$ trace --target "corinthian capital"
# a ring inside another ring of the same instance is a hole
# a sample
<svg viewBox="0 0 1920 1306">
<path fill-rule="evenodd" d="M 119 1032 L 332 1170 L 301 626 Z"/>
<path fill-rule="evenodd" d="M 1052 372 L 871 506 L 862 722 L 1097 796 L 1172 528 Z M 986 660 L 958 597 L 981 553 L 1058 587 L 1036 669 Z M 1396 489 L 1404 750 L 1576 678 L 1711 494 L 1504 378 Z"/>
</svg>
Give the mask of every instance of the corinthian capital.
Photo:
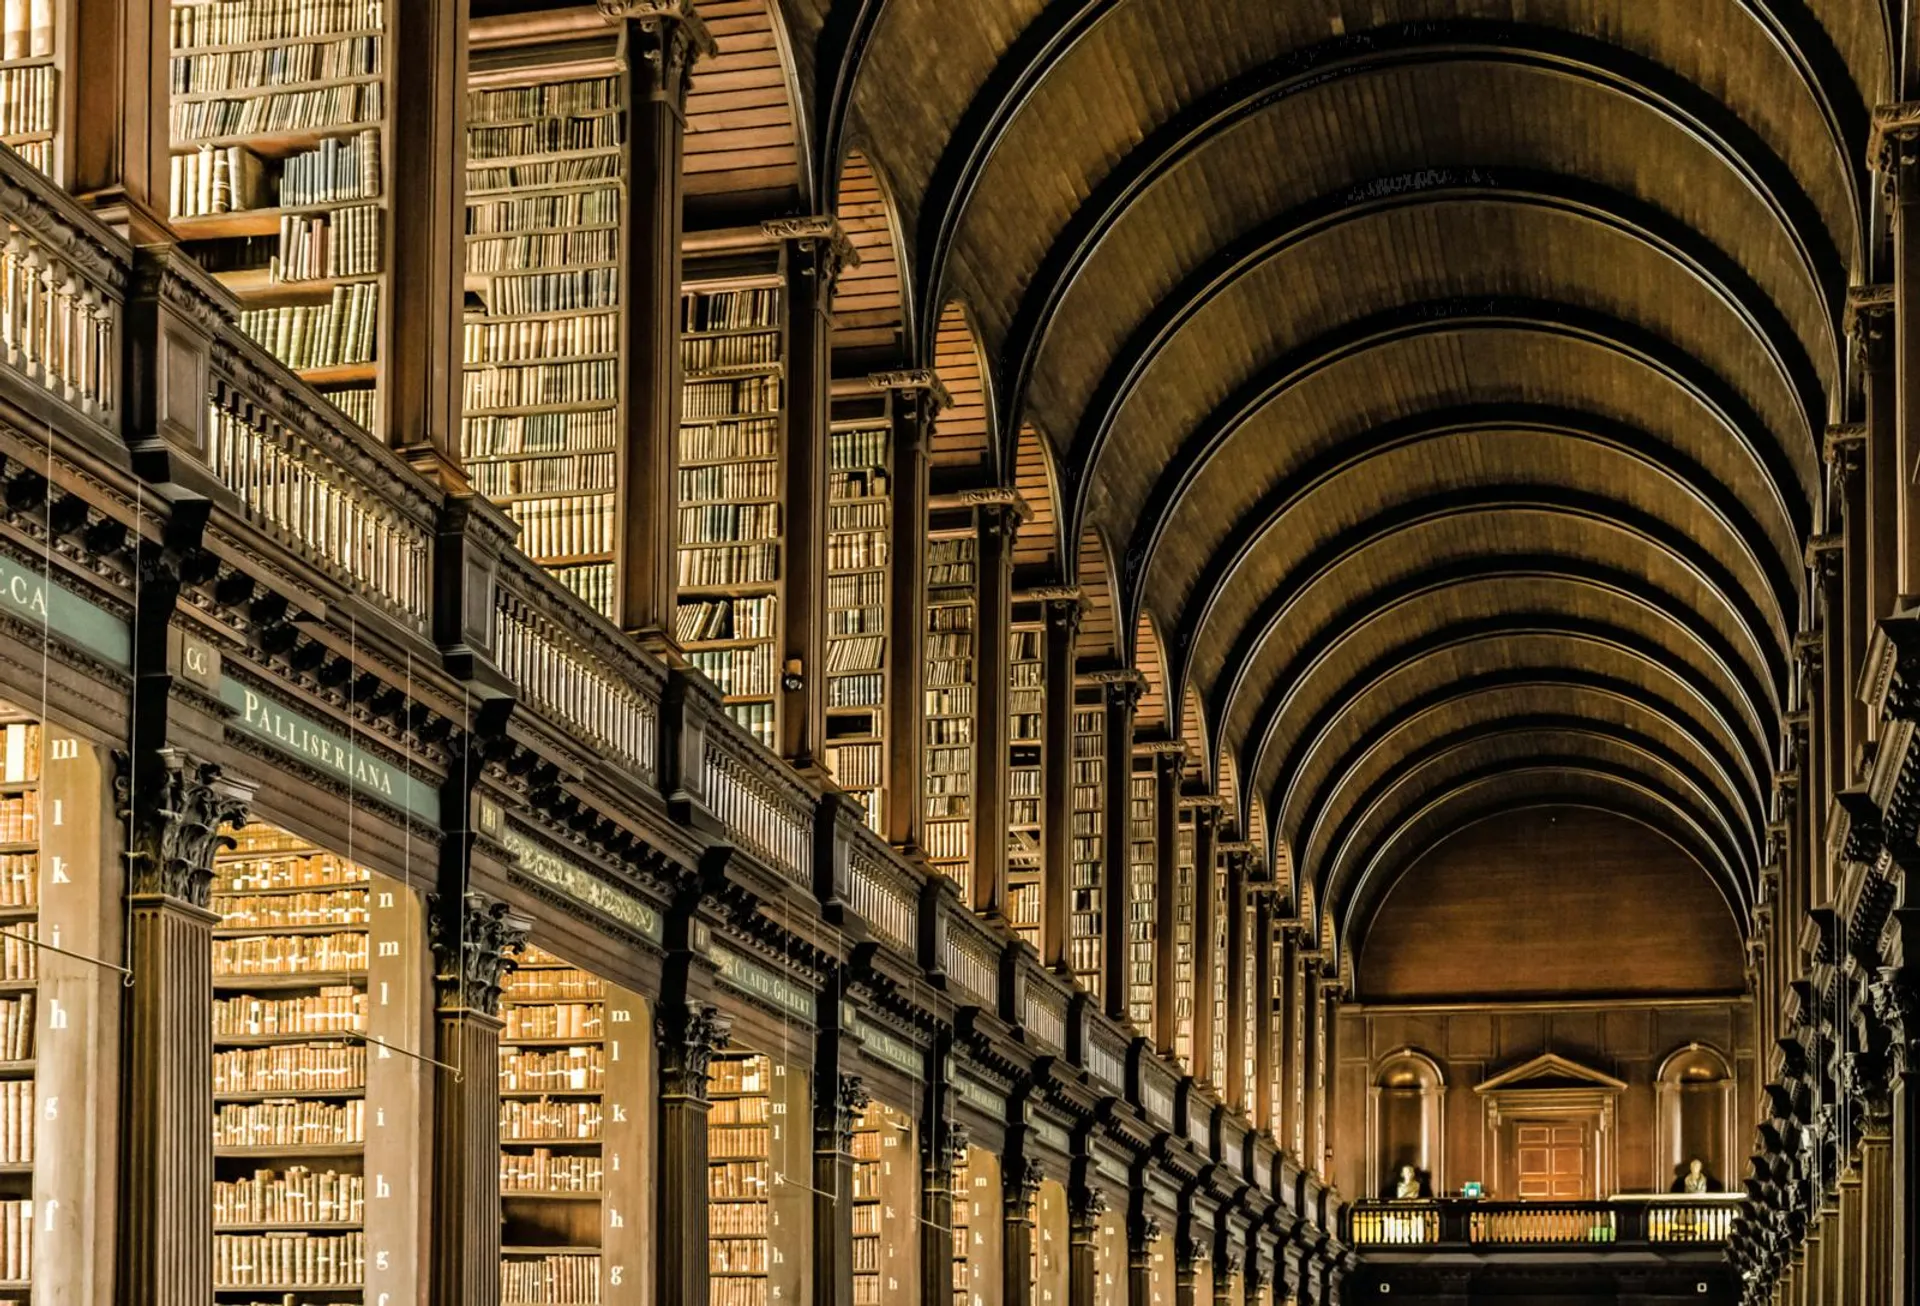
<svg viewBox="0 0 1920 1306">
<path fill-rule="evenodd" d="M 435 895 L 430 902 L 429 940 L 436 962 L 436 989 L 441 1008 L 465 1009 L 491 1015 L 497 1014 L 501 989 L 528 937 L 532 923 L 504 903 L 470 891 L 456 901 Z"/>
<path fill-rule="evenodd" d="M 129 850 L 124 854 L 130 894 L 164 895 L 204 908 L 208 903 L 216 855 L 235 842 L 224 832 L 245 825 L 254 785 L 225 776 L 217 764 L 204 762 L 177 748 L 162 748 L 148 757 L 145 767 L 120 754 L 115 784 L 121 816 L 130 823 Z"/>
</svg>

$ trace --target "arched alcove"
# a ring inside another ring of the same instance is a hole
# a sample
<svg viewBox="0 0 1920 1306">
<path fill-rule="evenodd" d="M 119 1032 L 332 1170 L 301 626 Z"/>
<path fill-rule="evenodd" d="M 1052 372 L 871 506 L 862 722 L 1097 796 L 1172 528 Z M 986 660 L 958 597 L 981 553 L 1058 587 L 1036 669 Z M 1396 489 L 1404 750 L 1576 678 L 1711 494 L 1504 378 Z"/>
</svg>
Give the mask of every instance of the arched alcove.
<svg viewBox="0 0 1920 1306">
<path fill-rule="evenodd" d="M 1735 1077 L 1728 1059 L 1715 1048 L 1699 1043 L 1687 1043 L 1665 1057 L 1657 1073 L 1654 1174 L 1657 1186 L 1670 1191 L 1683 1191 L 1691 1159 L 1702 1161 L 1709 1192 L 1728 1192 L 1734 1157 L 1734 1101 Z"/>
<path fill-rule="evenodd" d="M 1369 1094 L 1370 1197 L 1396 1198 L 1398 1177 L 1402 1166 L 1414 1167 L 1421 1197 L 1443 1193 L 1445 1075 L 1437 1062 L 1424 1052 L 1408 1046 L 1388 1055 L 1375 1067 Z"/>
</svg>

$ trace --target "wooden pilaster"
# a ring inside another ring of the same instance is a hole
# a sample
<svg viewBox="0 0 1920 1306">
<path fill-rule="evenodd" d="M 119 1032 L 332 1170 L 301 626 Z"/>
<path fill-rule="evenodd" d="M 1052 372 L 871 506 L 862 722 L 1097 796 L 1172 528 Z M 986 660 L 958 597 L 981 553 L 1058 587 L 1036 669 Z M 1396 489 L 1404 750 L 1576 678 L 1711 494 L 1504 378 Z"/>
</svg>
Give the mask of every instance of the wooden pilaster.
<svg viewBox="0 0 1920 1306">
<path fill-rule="evenodd" d="M 1006 1306 L 1034 1306 L 1033 1257 L 1036 1231 L 1035 1208 L 1043 1175 L 1038 1164 L 1027 1158 L 1011 1157 L 1003 1172 L 1003 1200 L 1002 1303 Z"/>
<path fill-rule="evenodd" d="M 499 1104 L 499 998 L 502 984 L 526 938 L 531 922 L 512 913 L 506 904 L 469 892 L 437 895 L 430 907 L 429 934 L 435 961 L 435 1059 L 459 1070 L 436 1075 L 433 1112 L 433 1197 L 429 1257 L 430 1299 L 434 1306 L 492 1306 L 500 1299 Z"/>
<path fill-rule="evenodd" d="M 1108 1017 L 1125 1021 L 1128 1013 L 1128 962 L 1126 941 L 1129 912 L 1130 851 L 1132 840 L 1131 791 L 1134 718 L 1145 684 L 1138 672 L 1125 671 L 1103 678 L 1106 754 L 1104 776 L 1102 918 L 1105 926 L 1102 959 L 1103 1002 Z"/>
<path fill-rule="evenodd" d="M 1152 1306 L 1152 1257 L 1162 1232 L 1156 1219 L 1144 1211 L 1145 1192 L 1136 1186 L 1130 1198 L 1132 1208 L 1127 1225 L 1127 1306 Z"/>
<path fill-rule="evenodd" d="M 1078 593 L 1046 596 L 1043 658 L 1044 694 L 1043 753 L 1043 892 L 1041 936 L 1042 963 L 1064 974 L 1072 972 L 1069 944 L 1073 892 L 1072 823 L 1075 646 L 1083 609 Z"/>
<path fill-rule="evenodd" d="M 619 553 L 617 618 L 621 627 L 670 654 L 678 650 L 674 639 L 676 482 L 681 386 L 679 333 L 683 218 L 683 164 L 686 101 L 693 63 L 714 47 L 690 0 L 606 0 L 600 8 L 620 28 L 630 87 L 626 171 L 628 202 L 621 292 L 625 337 L 620 359 L 626 414 L 616 538 Z"/>
<path fill-rule="evenodd" d="M 1069 1234 L 1069 1262 L 1067 1306 L 1095 1306 L 1099 1299 L 1098 1239 L 1100 1223 L 1108 1208 L 1105 1196 L 1098 1188 L 1078 1186 L 1071 1195 Z"/>
<path fill-rule="evenodd" d="M 1262 890 L 1254 894 L 1249 909 L 1255 912 L 1252 965 L 1253 980 L 1249 997 L 1255 1008 L 1254 1033 L 1254 1080 L 1247 1098 L 1252 1102 L 1251 1122 L 1257 1130 L 1271 1131 L 1278 1138 L 1279 1128 L 1276 1118 L 1273 1068 L 1279 1050 L 1274 1046 L 1272 1006 L 1283 998 L 1276 986 L 1273 939 L 1274 921 L 1272 893 Z"/>
<path fill-rule="evenodd" d="M 1246 1005 L 1249 1001 L 1245 916 L 1250 908 L 1247 902 L 1247 876 L 1248 854 L 1244 848 L 1234 848 L 1225 853 L 1227 955 L 1225 959 L 1225 980 L 1227 1027 L 1224 1045 L 1227 1063 L 1220 1081 L 1224 1086 L 1228 1107 L 1246 1113 L 1252 1096 L 1246 1081 Z"/>
<path fill-rule="evenodd" d="M 1217 841 L 1220 811 L 1218 799 L 1210 798 L 1195 804 L 1194 817 L 1193 911 L 1193 1001 L 1192 1074 L 1216 1088 L 1224 1083 L 1225 1068 L 1215 1063 L 1215 989 L 1217 970 L 1222 960 L 1218 955 L 1214 888 L 1217 869 Z"/>
<path fill-rule="evenodd" d="M 1849 688 L 1858 684 L 1875 620 L 1870 614 L 1871 593 L 1869 489 L 1864 461 L 1864 438 L 1857 427 L 1829 428 L 1824 449 L 1831 481 L 1842 511 L 1842 552 L 1837 587 L 1840 598 L 1840 664 L 1836 669 L 1839 685 Z M 1833 775 L 1838 788 L 1853 784 L 1855 759 L 1861 758 L 1868 735 L 1867 706 L 1858 694 L 1843 690 L 1839 724 L 1843 727 L 1840 753 L 1845 765 Z M 1879 383 L 1883 389 L 1889 387 L 1883 374 Z M 1870 390 L 1877 382 L 1869 375 Z"/>
<path fill-rule="evenodd" d="M 852 1212 L 854 1192 L 853 1134 L 857 1116 L 871 1101 L 860 1077 L 836 1072 L 816 1076 L 813 1170 L 813 1254 L 812 1281 L 814 1306 L 853 1306 L 854 1283 Z"/>
<path fill-rule="evenodd" d="M 1920 261 L 1920 170 L 1920 153 L 1915 152 L 1915 136 L 1920 133 L 1920 106 L 1909 102 L 1881 106 L 1874 111 L 1874 139 L 1869 149 L 1891 191 L 1892 264 L 1893 398 L 1892 466 L 1897 478 L 1891 493 L 1893 503 L 1892 534 L 1897 605 L 1903 606 L 1920 592 L 1920 489 L 1911 470 L 1920 465 Z"/>
<path fill-rule="evenodd" d="M 928 1078 L 924 1090 L 920 1138 L 920 1157 L 922 1169 L 920 1221 L 920 1302 L 947 1303 L 953 1298 L 954 1254 L 953 1214 L 957 1198 L 953 1191 L 954 1170 L 966 1153 L 969 1141 L 965 1127 L 952 1122 L 944 1069 Z M 944 1050 L 937 1059 L 944 1065 Z"/>
<path fill-rule="evenodd" d="M 214 1295 L 211 1187 L 214 1173 L 212 1070 L 212 930 L 219 917 L 208 909 L 215 855 L 228 841 L 223 832 L 244 824 L 252 787 L 177 749 L 164 748 L 135 754 L 119 781 L 119 797 L 131 823 L 126 861 L 130 999 L 127 1003 L 119 1299 L 157 1306 L 204 1306 Z"/>
<path fill-rule="evenodd" d="M 170 0 L 72 0 L 67 29 L 74 35 L 69 63 L 71 115 L 65 115 L 69 155 L 63 180 L 69 189 L 137 245 L 172 239 L 168 225 L 170 192 Z"/>
<path fill-rule="evenodd" d="M 1300 1049 L 1300 1070 L 1304 1087 L 1302 1119 L 1296 1132 L 1302 1137 L 1301 1164 L 1310 1170 L 1317 1169 L 1322 1146 L 1320 1104 L 1319 1026 L 1324 1014 L 1317 971 L 1317 954 L 1303 954 L 1299 978 L 1304 994 L 1304 1021 Z"/>
<path fill-rule="evenodd" d="M 875 374 L 872 381 L 891 390 L 894 472 L 889 621 L 891 652 L 888 670 L 886 838 L 897 848 L 915 851 L 919 846 L 921 804 L 925 655 L 926 532 L 929 485 L 928 438 L 934 416 L 948 399 L 931 369 Z"/>
<path fill-rule="evenodd" d="M 1177 969 L 1175 922 L 1177 911 L 1177 826 L 1183 756 L 1176 748 L 1166 748 L 1156 752 L 1154 761 L 1155 819 L 1154 988 L 1154 1042 L 1163 1056 L 1172 1057 L 1175 1044 L 1176 1020 L 1175 978 Z"/>
<path fill-rule="evenodd" d="M 978 505 L 978 590 L 974 743 L 975 776 L 971 842 L 973 861 L 970 906 L 989 919 L 1007 920 L 1007 783 L 1009 723 L 1007 713 L 1010 674 L 1010 619 L 1013 539 L 1025 512 L 1016 499 L 998 498 Z"/>
<path fill-rule="evenodd" d="M 712 1056 L 728 1047 L 732 1021 L 711 1004 L 684 997 L 674 1003 L 663 1002 L 655 1018 L 660 1070 L 659 1135 L 657 1141 L 659 1217 L 657 1303 L 701 1306 L 709 1300 L 708 1239 L 708 1161 L 709 1069 Z"/>
<path fill-rule="evenodd" d="M 1194 1214 L 1189 1210 L 1180 1217 L 1181 1228 L 1176 1236 L 1174 1252 L 1175 1306 L 1200 1306 L 1197 1293 L 1198 1270 L 1201 1258 L 1209 1253 L 1194 1233 Z"/>
</svg>

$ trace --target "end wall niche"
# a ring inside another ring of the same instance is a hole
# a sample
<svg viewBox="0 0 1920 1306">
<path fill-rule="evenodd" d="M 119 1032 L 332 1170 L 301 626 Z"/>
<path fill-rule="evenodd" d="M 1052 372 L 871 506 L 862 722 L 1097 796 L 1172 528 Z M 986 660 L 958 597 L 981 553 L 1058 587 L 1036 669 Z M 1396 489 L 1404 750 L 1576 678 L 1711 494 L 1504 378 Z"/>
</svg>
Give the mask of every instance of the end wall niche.
<svg viewBox="0 0 1920 1306">
<path fill-rule="evenodd" d="M 1734 1078 L 1728 1059 L 1716 1049 L 1699 1043 L 1687 1043 L 1666 1056 L 1656 1076 L 1655 1184 L 1666 1191 L 1682 1191 L 1690 1160 L 1701 1159 L 1711 1192 L 1728 1192 L 1734 1156 Z"/>
<path fill-rule="evenodd" d="M 1446 1087 L 1444 1074 L 1435 1060 L 1417 1049 L 1405 1048 L 1386 1056 L 1378 1065 L 1369 1093 L 1370 1196 L 1395 1198 L 1400 1167 L 1414 1166 L 1423 1196 L 1435 1196 L 1444 1193 L 1444 1110 Z"/>
</svg>

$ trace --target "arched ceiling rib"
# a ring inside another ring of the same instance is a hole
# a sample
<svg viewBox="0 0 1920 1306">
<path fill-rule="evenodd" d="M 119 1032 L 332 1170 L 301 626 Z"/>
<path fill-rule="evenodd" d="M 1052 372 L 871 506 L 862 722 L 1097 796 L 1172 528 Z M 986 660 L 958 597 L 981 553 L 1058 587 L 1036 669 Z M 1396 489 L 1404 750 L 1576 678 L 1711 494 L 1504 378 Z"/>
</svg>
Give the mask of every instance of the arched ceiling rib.
<svg viewBox="0 0 1920 1306">
<path fill-rule="evenodd" d="M 1861 260 L 1867 109 L 1889 86 L 1886 25 L 1839 0 L 1707 0 L 1679 8 L 1630 0 L 1300 0 L 993 0 L 958 22 L 939 0 L 790 0 L 823 35 L 819 123 L 848 113 L 897 207 L 916 302 L 962 302 L 979 341 L 995 457 L 1011 467 L 1019 431 L 1051 439 L 1059 531 L 1078 572 L 1105 558 L 1113 621 L 1154 683 L 1146 719 L 1165 729 L 1167 705 L 1202 705 L 1182 731 L 1216 745 L 1250 823 L 1288 855 L 1296 895 L 1349 928 L 1423 848 L 1502 804 L 1571 801 L 1628 813 L 1678 840 L 1744 913 L 1762 860 L 1773 764 L 1805 599 L 1804 547 L 1821 513 L 1824 427 L 1845 417 L 1839 308 Z M 952 345 L 923 320 L 921 354 Z"/>
</svg>

